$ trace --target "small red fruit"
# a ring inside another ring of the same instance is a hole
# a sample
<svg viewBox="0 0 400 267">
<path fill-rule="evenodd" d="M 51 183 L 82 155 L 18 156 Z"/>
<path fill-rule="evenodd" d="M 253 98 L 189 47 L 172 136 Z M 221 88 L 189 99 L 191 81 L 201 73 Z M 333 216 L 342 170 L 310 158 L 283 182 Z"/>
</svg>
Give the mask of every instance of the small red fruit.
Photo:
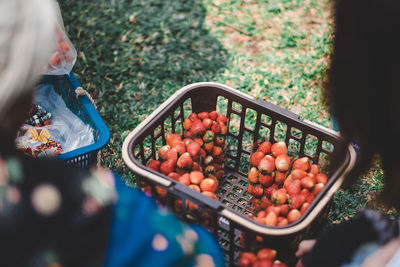
<svg viewBox="0 0 400 267">
<path fill-rule="evenodd" d="M 202 139 L 203 138 L 196 138 L 192 140 L 197 143 L 201 146 L 203 146 L 204 142 Z"/>
<path fill-rule="evenodd" d="M 263 194 L 263 187 L 259 184 L 258 184 L 254 186 L 252 194 L 255 197 L 260 198 Z"/>
<path fill-rule="evenodd" d="M 205 165 L 209 165 L 209 164 L 213 163 L 214 158 L 210 155 L 206 156 L 204 159 L 204 163 Z"/>
<path fill-rule="evenodd" d="M 168 151 L 172 148 L 168 145 L 164 145 L 163 148 L 162 146 L 158 152 L 158 155 L 159 159 L 164 160 L 166 160 L 166 155 L 167 151 Z"/>
<path fill-rule="evenodd" d="M 159 172 L 160 170 L 160 168 L 161 162 L 157 160 L 151 160 L 147 165 L 147 167 L 155 171 Z"/>
<path fill-rule="evenodd" d="M 261 199 L 254 197 L 253 199 L 252 197 L 251 203 L 253 207 L 256 211 L 263 209 L 262 207 L 262 203 Z"/>
<path fill-rule="evenodd" d="M 266 210 L 266 212 L 267 214 L 271 212 L 275 213 L 277 216 L 280 214 L 280 207 L 276 206 L 269 206 Z"/>
<path fill-rule="evenodd" d="M 303 204 L 304 203 L 306 199 L 304 195 L 298 194 L 292 194 L 294 195 L 290 195 L 290 204 L 293 210 L 294 209 L 300 209 Z"/>
<path fill-rule="evenodd" d="M 266 141 L 262 143 L 261 143 L 257 151 L 259 151 L 265 154 L 269 154 L 271 151 L 271 146 L 272 146 L 271 142 L 267 141 Z"/>
<path fill-rule="evenodd" d="M 188 153 L 190 154 L 190 156 L 194 157 L 198 155 L 201 148 L 200 144 L 196 142 L 190 142 L 187 146 L 186 148 Z"/>
<path fill-rule="evenodd" d="M 321 183 L 325 185 L 327 183 L 328 179 L 328 177 L 324 174 L 320 173 L 316 175 L 316 183 Z"/>
<path fill-rule="evenodd" d="M 305 171 L 307 171 L 310 167 L 310 161 L 308 157 L 303 157 L 294 161 L 293 164 L 292 168 L 295 169 L 299 169 Z"/>
<path fill-rule="evenodd" d="M 278 171 L 276 171 L 275 174 L 274 178 L 275 182 L 275 183 L 279 184 L 283 184 L 284 181 L 286 177 L 286 173 Z"/>
<path fill-rule="evenodd" d="M 267 156 L 260 160 L 258 167 L 261 172 L 265 172 L 269 173 L 274 171 L 275 167 L 275 161 L 273 157 L 269 155 L 267 155 Z"/>
<path fill-rule="evenodd" d="M 310 203 L 306 202 L 304 203 L 303 204 L 300 210 L 301 214 L 304 214 L 306 210 L 307 210 L 310 205 Z"/>
<path fill-rule="evenodd" d="M 165 197 L 167 194 L 167 190 L 164 188 L 160 186 L 156 186 L 155 188 L 158 195 L 162 197 Z"/>
<path fill-rule="evenodd" d="M 211 153 L 212 151 L 214 146 L 214 142 L 208 142 L 204 143 L 203 147 L 207 152 Z"/>
<path fill-rule="evenodd" d="M 198 117 L 196 113 L 191 113 L 193 114 L 190 114 L 188 118 L 193 122 L 199 119 L 198 118 Z"/>
<path fill-rule="evenodd" d="M 308 171 L 314 175 L 317 175 L 319 173 L 319 169 L 318 165 L 314 164 L 313 163 L 310 167 L 310 171 Z"/>
<path fill-rule="evenodd" d="M 294 180 L 291 174 L 285 178 L 284 182 L 283 187 L 287 189 L 287 186 L 294 181 Z"/>
<path fill-rule="evenodd" d="M 271 200 L 276 204 L 284 204 L 287 200 L 287 192 L 285 188 L 282 188 L 277 190 L 272 193 L 272 197 Z"/>
<path fill-rule="evenodd" d="M 264 153 L 260 152 L 261 151 L 257 151 L 253 153 L 250 157 L 250 162 L 252 166 L 258 167 L 258 166 L 260 162 L 264 157 L 265 156 Z"/>
<path fill-rule="evenodd" d="M 214 146 L 212 150 L 212 155 L 213 157 L 217 157 L 222 154 L 222 148 L 218 146 Z"/>
<path fill-rule="evenodd" d="M 307 173 L 307 177 L 308 177 L 312 180 L 315 185 L 316 182 L 316 175 L 315 175 L 311 173 Z"/>
<path fill-rule="evenodd" d="M 190 174 L 190 181 L 192 184 L 196 184 L 197 185 L 201 183 L 204 179 L 204 174 L 199 171 L 192 171 Z"/>
<path fill-rule="evenodd" d="M 186 152 L 180 156 L 177 162 L 177 167 L 183 169 L 191 169 L 193 164 L 193 161 L 189 153 L 187 152 Z"/>
<path fill-rule="evenodd" d="M 294 169 L 296 170 L 293 170 L 291 174 L 293 179 L 300 179 L 304 178 L 307 174 L 307 172 L 303 170 L 299 169 Z"/>
<path fill-rule="evenodd" d="M 270 205 L 271 207 L 272 203 L 266 196 L 262 196 L 261 201 L 261 208 L 263 209 L 267 209 Z"/>
<path fill-rule="evenodd" d="M 209 178 L 215 181 L 217 185 L 217 188 L 219 186 L 219 182 L 216 176 L 212 175 L 210 175 L 206 178 Z"/>
<path fill-rule="evenodd" d="M 239 267 L 251 267 L 257 260 L 257 258 L 255 254 L 248 252 L 243 252 L 243 253 L 240 260 L 238 264 Z"/>
<path fill-rule="evenodd" d="M 323 189 L 324 188 L 324 184 L 322 183 L 317 183 L 314 187 L 312 193 L 314 196 L 318 195 Z"/>
<path fill-rule="evenodd" d="M 207 118 L 204 118 L 202 122 L 206 129 L 210 129 L 211 125 L 212 127 L 213 121 L 211 119 Z"/>
<path fill-rule="evenodd" d="M 211 176 L 209 175 L 214 175 L 216 171 L 214 166 L 213 165 L 209 165 L 204 168 L 204 173 L 206 177 Z"/>
<path fill-rule="evenodd" d="M 50 63 L 51 65 L 56 66 L 60 64 L 62 60 L 62 58 L 60 54 L 58 53 L 60 52 L 55 52 L 52 56 Z"/>
<path fill-rule="evenodd" d="M 168 178 L 169 177 L 174 180 L 178 181 L 180 176 L 180 175 L 174 172 L 172 172 L 168 174 Z"/>
<path fill-rule="evenodd" d="M 186 203 L 186 205 L 190 212 L 191 211 L 196 211 L 198 209 L 198 205 L 194 203 L 191 201 L 187 200 Z"/>
<path fill-rule="evenodd" d="M 197 116 L 198 118 L 199 119 L 204 120 L 205 119 L 209 117 L 209 116 L 208 112 L 200 112 L 200 114 L 199 112 Z"/>
<path fill-rule="evenodd" d="M 292 223 L 298 220 L 299 218 L 300 220 L 301 215 L 300 211 L 296 209 L 292 209 L 288 214 L 287 218 L 290 224 L 291 223 Z"/>
<path fill-rule="evenodd" d="M 61 51 L 64 53 L 68 52 L 70 49 L 70 48 L 66 42 L 61 41 L 60 43 L 59 41 L 59 46 Z"/>
<path fill-rule="evenodd" d="M 289 211 L 289 205 L 287 204 L 283 204 L 278 206 L 276 206 L 280 208 L 280 210 L 279 215 L 282 216 L 286 217 Z"/>
<path fill-rule="evenodd" d="M 282 154 L 287 154 L 288 150 L 287 149 L 286 143 L 282 141 L 275 143 L 271 146 L 271 152 L 274 157 L 276 157 Z"/>
<path fill-rule="evenodd" d="M 190 177 L 188 173 L 187 173 L 183 174 L 183 175 L 179 177 L 178 181 L 183 184 L 187 186 L 191 185 L 190 184 Z"/>
<path fill-rule="evenodd" d="M 311 177 L 307 176 L 301 179 L 301 184 L 303 188 L 312 189 L 310 188 L 314 187 L 314 183 Z"/>
<path fill-rule="evenodd" d="M 312 193 L 307 189 L 305 188 L 301 190 L 301 194 L 306 197 Z"/>
<path fill-rule="evenodd" d="M 224 136 L 220 135 L 217 135 L 215 138 L 215 144 L 219 146 L 224 146 L 225 144 L 225 140 Z"/>
<path fill-rule="evenodd" d="M 200 167 L 199 163 L 194 161 L 192 165 L 192 171 L 200 171 L 201 168 Z"/>
<path fill-rule="evenodd" d="M 264 189 L 264 194 L 268 197 L 270 198 L 271 197 L 273 192 L 278 189 L 278 185 L 276 184 L 272 184 L 272 185 Z"/>
<path fill-rule="evenodd" d="M 301 181 L 299 180 L 294 180 L 286 186 L 287 191 L 289 195 L 298 194 L 300 194 L 301 190 Z"/>
<path fill-rule="evenodd" d="M 271 175 L 265 174 L 260 174 L 259 179 L 260 184 L 264 186 L 270 186 L 273 182 L 273 177 Z"/>
<path fill-rule="evenodd" d="M 217 177 L 215 178 L 221 179 L 225 173 L 226 172 L 222 169 L 221 169 L 217 171 L 215 175 Z"/>
<path fill-rule="evenodd" d="M 259 250 L 257 254 L 257 258 L 261 260 L 264 259 L 269 259 L 274 260 L 276 256 L 277 252 L 276 250 L 268 248 L 263 248 Z"/>
<path fill-rule="evenodd" d="M 183 128 L 186 130 L 190 130 L 192 126 L 193 122 L 193 121 L 188 118 L 186 118 L 183 123 Z"/>
<path fill-rule="evenodd" d="M 261 224 L 264 224 L 265 226 L 266 218 L 267 217 L 254 217 L 253 219 L 257 222 Z"/>
<path fill-rule="evenodd" d="M 203 135 L 206 130 L 205 126 L 203 124 L 200 120 L 195 120 L 197 121 L 194 121 L 190 130 L 193 135 L 197 137 L 199 137 Z"/>
<path fill-rule="evenodd" d="M 259 179 L 259 174 L 260 176 L 258 169 L 254 167 L 252 167 L 249 172 L 248 174 L 248 178 L 250 182 L 256 184 L 254 183 L 258 183 Z"/>
<path fill-rule="evenodd" d="M 217 184 L 216 181 L 210 178 L 205 178 L 200 184 L 200 188 L 204 193 L 204 191 L 215 192 L 217 188 Z"/>
<path fill-rule="evenodd" d="M 310 203 L 310 204 L 314 201 L 315 197 L 314 195 L 310 193 L 307 197 L 306 195 L 306 202 Z"/>
<path fill-rule="evenodd" d="M 210 119 L 214 120 L 215 121 L 217 119 L 218 115 L 219 114 L 215 111 L 211 111 L 208 115 Z"/>
<path fill-rule="evenodd" d="M 288 225 L 289 223 L 287 219 L 287 218 L 282 217 L 278 217 L 278 221 L 277 226 L 282 227 Z"/>
<path fill-rule="evenodd" d="M 204 135 L 203 137 L 203 141 L 207 143 L 208 142 L 212 142 L 214 139 L 215 135 L 213 131 L 209 130 L 207 130 Z"/>
<path fill-rule="evenodd" d="M 257 217 L 262 218 L 266 217 L 267 212 L 266 214 L 266 212 L 262 210 L 263 211 L 259 211 L 257 214 Z"/>
<path fill-rule="evenodd" d="M 222 123 L 226 124 L 228 120 L 226 116 L 222 114 L 218 114 L 216 121 L 218 122 L 222 122 Z"/>
<path fill-rule="evenodd" d="M 183 141 L 184 145 L 187 146 L 192 142 L 194 141 L 190 138 L 185 138 Z"/>
<path fill-rule="evenodd" d="M 183 141 L 179 142 L 178 142 L 174 144 L 175 145 L 171 147 L 174 149 L 178 152 L 178 155 L 181 155 L 186 152 L 186 147 Z"/>
<path fill-rule="evenodd" d="M 228 127 L 226 125 L 222 125 L 222 127 L 220 124 L 220 134 L 225 135 L 226 135 L 228 131 Z"/>
<path fill-rule="evenodd" d="M 278 156 L 277 157 L 275 160 L 275 166 L 277 170 L 283 172 L 287 171 L 290 167 L 290 165 L 291 161 L 289 156 L 285 154 L 282 154 Z"/>
<path fill-rule="evenodd" d="M 172 161 L 176 162 L 178 158 L 178 152 L 173 148 L 171 149 L 169 149 L 165 154 L 165 159 L 168 160 L 174 160 Z"/>
<path fill-rule="evenodd" d="M 266 225 L 272 226 L 276 226 L 277 222 L 277 218 L 278 218 L 277 214 L 274 212 L 269 212 L 265 218 L 265 221 Z"/>
<path fill-rule="evenodd" d="M 221 128 L 217 122 L 213 122 L 211 126 L 211 130 L 216 134 L 219 134 L 221 130 Z"/>
<path fill-rule="evenodd" d="M 174 204 L 174 208 L 175 212 L 179 212 L 178 213 L 182 212 L 182 208 L 183 204 L 182 200 L 176 199 L 178 200 L 175 200 Z"/>
<path fill-rule="evenodd" d="M 182 141 L 181 137 L 177 134 L 172 133 L 168 133 L 166 136 L 166 141 L 167 145 L 171 146 L 172 148 L 175 144 L 176 143 Z"/>
<path fill-rule="evenodd" d="M 172 172 L 173 172 L 175 168 L 175 163 L 177 163 L 173 160 L 166 160 L 165 162 L 160 165 L 160 170 L 163 174 L 167 175 Z"/>
</svg>

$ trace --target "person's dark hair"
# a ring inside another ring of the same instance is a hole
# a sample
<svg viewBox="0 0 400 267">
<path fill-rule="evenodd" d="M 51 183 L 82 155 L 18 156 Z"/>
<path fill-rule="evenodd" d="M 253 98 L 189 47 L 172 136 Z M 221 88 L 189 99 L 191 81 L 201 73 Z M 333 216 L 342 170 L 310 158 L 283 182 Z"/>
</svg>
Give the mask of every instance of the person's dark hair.
<svg viewBox="0 0 400 267">
<path fill-rule="evenodd" d="M 357 141 L 359 145 L 359 153 L 356 168 L 351 172 L 351 177 L 356 177 L 364 172 L 370 165 L 373 158 L 377 154 L 381 156 L 385 175 L 385 186 L 380 198 L 386 204 L 400 208 L 400 65 L 400 1 L 396 0 L 334 0 L 334 31 L 333 52 L 328 73 L 328 80 L 325 93 L 332 110 L 334 116 L 338 123 L 341 133 L 347 141 Z"/>
</svg>

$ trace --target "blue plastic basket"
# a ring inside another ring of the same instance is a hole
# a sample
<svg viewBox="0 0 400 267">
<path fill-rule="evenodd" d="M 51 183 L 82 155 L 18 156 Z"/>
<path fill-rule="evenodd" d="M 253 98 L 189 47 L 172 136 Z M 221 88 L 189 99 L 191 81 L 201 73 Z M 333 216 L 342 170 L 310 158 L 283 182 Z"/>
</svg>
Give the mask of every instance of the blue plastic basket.
<svg viewBox="0 0 400 267">
<path fill-rule="evenodd" d="M 107 127 L 90 100 L 86 95 L 77 97 L 75 91 L 77 87 L 82 87 L 72 72 L 68 75 L 60 76 L 51 76 L 45 75 L 40 84 L 51 84 L 55 90 L 63 99 L 68 108 L 84 122 L 90 126 L 93 130 L 93 132 L 95 143 L 74 150 L 60 155 L 57 158 L 70 164 L 75 164 L 84 167 L 97 163 L 97 154 L 101 148 L 103 148 L 109 141 L 110 137 L 110 133 Z"/>
</svg>

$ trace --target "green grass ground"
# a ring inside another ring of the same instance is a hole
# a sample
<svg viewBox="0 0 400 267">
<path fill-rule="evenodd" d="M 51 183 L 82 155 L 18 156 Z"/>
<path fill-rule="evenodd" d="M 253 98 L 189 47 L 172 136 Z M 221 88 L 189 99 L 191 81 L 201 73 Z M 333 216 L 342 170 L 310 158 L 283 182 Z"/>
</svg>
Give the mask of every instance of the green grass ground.
<svg viewBox="0 0 400 267">
<path fill-rule="evenodd" d="M 323 103 L 321 90 L 331 47 L 332 19 L 328 0 L 231 0 L 180 0 L 129 0 L 91 0 L 81 1 L 65 0 L 60 3 L 68 35 L 78 50 L 78 58 L 74 71 L 83 85 L 95 99 L 101 115 L 111 131 L 111 141 L 103 151 L 102 164 L 115 170 L 130 181 L 135 181 L 121 159 L 121 148 L 124 138 L 148 115 L 179 88 L 190 83 L 202 81 L 214 81 L 226 84 L 259 99 L 266 100 L 299 114 L 302 118 L 331 128 L 328 112 Z M 351 188 L 337 192 L 329 207 L 329 216 L 324 222 L 328 225 L 353 217 L 358 208 L 364 207 L 374 193 L 382 188 L 382 171 L 377 161 L 377 165 Z"/>
</svg>

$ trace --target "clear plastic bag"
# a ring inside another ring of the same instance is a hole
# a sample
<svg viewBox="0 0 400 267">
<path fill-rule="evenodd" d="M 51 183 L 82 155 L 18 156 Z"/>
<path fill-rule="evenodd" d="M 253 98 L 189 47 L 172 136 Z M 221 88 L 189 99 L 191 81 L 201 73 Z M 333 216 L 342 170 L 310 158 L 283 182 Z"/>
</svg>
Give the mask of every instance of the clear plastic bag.
<svg viewBox="0 0 400 267">
<path fill-rule="evenodd" d="M 48 64 L 46 68 L 45 74 L 50 75 L 62 75 L 70 73 L 76 61 L 77 57 L 77 52 L 75 48 L 70 40 L 66 34 L 63 24 L 61 14 L 59 14 L 58 19 L 58 24 L 56 28 L 56 48 L 52 55 Z"/>
<path fill-rule="evenodd" d="M 36 127 L 26 124 L 22 127 L 20 132 L 24 133 L 16 139 L 17 147 L 28 147 L 34 150 L 39 145 L 43 143 L 39 140 L 35 140 L 24 134 L 31 128 L 35 128 L 39 132 L 44 129 L 47 129 L 50 134 L 49 140 L 55 141 L 61 145 L 62 149 L 62 154 L 94 143 L 93 129 L 85 123 L 70 110 L 68 108 L 62 98 L 53 89 L 52 85 L 47 84 L 39 86 L 36 90 L 34 103 L 39 105 L 52 114 L 51 124 L 43 127 Z"/>
</svg>

